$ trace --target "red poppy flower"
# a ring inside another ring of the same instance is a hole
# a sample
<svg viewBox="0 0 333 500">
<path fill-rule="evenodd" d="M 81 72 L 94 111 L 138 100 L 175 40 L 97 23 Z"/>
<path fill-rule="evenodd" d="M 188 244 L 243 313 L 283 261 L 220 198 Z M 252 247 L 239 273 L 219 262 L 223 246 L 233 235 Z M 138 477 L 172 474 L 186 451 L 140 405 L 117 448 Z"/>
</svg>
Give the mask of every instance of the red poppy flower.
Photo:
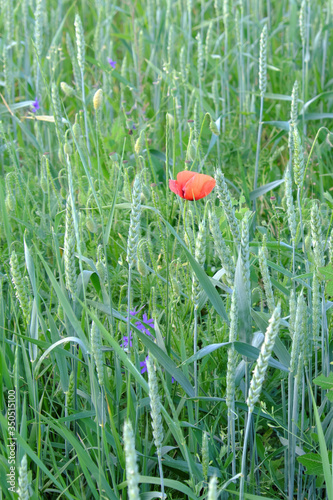
<svg viewBox="0 0 333 500">
<path fill-rule="evenodd" d="M 209 194 L 215 186 L 215 179 L 210 176 L 190 171 L 182 171 L 177 174 L 177 180 L 169 180 L 169 186 L 170 190 L 178 195 L 183 198 L 191 201 L 196 200 L 203 198 Z"/>
</svg>

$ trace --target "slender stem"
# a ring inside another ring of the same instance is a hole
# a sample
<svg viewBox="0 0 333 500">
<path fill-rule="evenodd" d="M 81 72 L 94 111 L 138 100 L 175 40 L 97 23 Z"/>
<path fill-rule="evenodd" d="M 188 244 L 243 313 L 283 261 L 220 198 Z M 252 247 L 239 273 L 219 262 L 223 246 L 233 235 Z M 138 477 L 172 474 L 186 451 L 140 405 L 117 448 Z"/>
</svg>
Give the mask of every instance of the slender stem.
<svg viewBox="0 0 333 500">
<path fill-rule="evenodd" d="M 226 96 L 226 110 L 228 118 L 229 124 L 230 122 L 230 100 L 229 83 L 228 62 L 228 30 L 226 30 L 225 33 L 225 61 L 224 68 L 225 76 Z"/>
<path fill-rule="evenodd" d="M 309 270 L 309 266 L 306 249 L 305 246 L 305 240 L 303 223 L 302 218 L 302 212 L 300 196 L 300 186 L 298 186 L 297 191 L 297 200 L 299 213 L 300 221 L 300 226 L 301 232 L 302 242 L 306 271 L 308 274 Z"/>
<path fill-rule="evenodd" d="M 127 301 L 127 310 L 128 308 L 127 315 L 127 329 L 128 347 L 128 352 L 130 352 L 130 320 L 131 300 L 131 279 L 132 271 L 131 266 L 129 266 L 128 277 L 128 282 Z"/>
<path fill-rule="evenodd" d="M 306 101 L 308 97 L 308 82 L 309 54 L 309 50 L 310 28 L 311 10 L 310 12 L 311 6 L 311 2 L 306 2 L 306 17 L 305 15 L 306 23 L 306 37 L 305 60 L 304 83 L 304 92 L 303 119 L 303 128 L 304 136 L 306 136 L 307 129 L 306 124 L 304 117 L 304 106 Z"/>
<path fill-rule="evenodd" d="M 291 464 L 293 460 L 292 443 L 292 424 L 293 402 L 293 386 L 294 378 L 292 373 L 289 373 L 288 380 L 288 460 L 286 464 L 286 470 L 290 470 Z M 289 484 L 289 492 L 290 490 L 290 482 Z"/>
<path fill-rule="evenodd" d="M 293 408 L 292 417 L 291 440 L 290 460 L 289 467 L 289 500 L 294 500 L 294 487 L 295 465 L 295 457 L 296 445 L 297 429 L 298 401 L 299 379 L 299 374 L 297 374 L 295 378 L 294 388 L 293 395 Z"/>
<path fill-rule="evenodd" d="M 245 496 L 244 497 L 245 492 L 245 488 L 246 466 L 246 462 L 247 446 L 249 435 L 251 424 L 251 422 L 252 412 L 249 411 L 248 413 L 245 433 L 244 440 L 242 457 L 241 468 L 240 490 L 239 493 L 239 500 L 244 500 Z"/>
<path fill-rule="evenodd" d="M 84 78 L 84 74 L 82 68 L 81 71 L 81 77 L 82 97 L 83 106 L 84 118 L 85 128 L 86 142 L 88 153 L 88 162 L 90 170 L 91 171 L 92 166 L 91 168 L 90 151 L 90 146 L 88 130 L 87 111 L 86 106 L 85 93 Z"/>
<path fill-rule="evenodd" d="M 281 385 L 282 407 L 283 423 L 284 427 L 286 427 L 287 421 L 287 407 L 288 409 L 286 397 L 285 381 L 283 378 L 281 381 Z M 287 493 L 288 489 L 288 481 L 287 474 L 285 474 L 284 481 L 284 492 Z M 284 458 L 286 466 L 287 466 L 288 462 L 288 447 L 286 447 L 284 451 Z M 288 432 L 284 431 L 284 438 L 286 439 L 288 436 Z"/>
<path fill-rule="evenodd" d="M 197 351 L 197 337 L 198 319 L 198 315 L 197 308 L 195 305 L 194 312 L 194 341 L 193 354 L 195 355 Z M 194 389 L 195 397 L 198 397 L 198 390 L 197 369 L 197 360 L 195 360 L 194 363 Z M 196 400 L 195 405 L 195 416 L 196 424 L 198 421 L 198 403 Z"/>
<path fill-rule="evenodd" d="M 263 107 L 264 101 L 264 97 L 265 96 L 261 95 L 260 100 L 260 108 L 259 123 L 257 141 L 256 157 L 255 166 L 254 188 L 254 191 L 257 187 L 259 170 L 259 163 L 260 149 L 262 130 Z M 256 207 L 256 202 L 254 199 L 253 206 L 254 211 Z"/>
<path fill-rule="evenodd" d="M 302 92 L 303 104 L 302 112 L 303 132 L 305 137 L 306 135 L 305 115 L 305 45 L 303 42 L 302 47 L 302 81 L 303 79 L 302 86 Z"/>
<path fill-rule="evenodd" d="M 164 487 L 164 480 L 162 464 L 161 455 L 160 449 L 158 452 L 158 457 L 159 471 L 161 482 L 161 489 L 162 499 L 164 500 L 165 496 Z"/>
<path fill-rule="evenodd" d="M 329 342 L 328 332 L 327 317 L 325 299 L 325 295 L 323 291 L 322 298 L 322 371 L 325 376 L 328 376 L 330 371 L 330 362 L 329 351 L 327 348 L 325 351 L 325 345 L 328 346 Z"/>
<path fill-rule="evenodd" d="M 233 398 L 233 400 L 230 408 L 228 408 L 228 453 L 230 453 L 230 449 L 231 447 L 232 459 L 232 476 L 236 476 L 236 459 L 235 452 L 236 454 L 235 445 L 235 402 Z"/>
</svg>

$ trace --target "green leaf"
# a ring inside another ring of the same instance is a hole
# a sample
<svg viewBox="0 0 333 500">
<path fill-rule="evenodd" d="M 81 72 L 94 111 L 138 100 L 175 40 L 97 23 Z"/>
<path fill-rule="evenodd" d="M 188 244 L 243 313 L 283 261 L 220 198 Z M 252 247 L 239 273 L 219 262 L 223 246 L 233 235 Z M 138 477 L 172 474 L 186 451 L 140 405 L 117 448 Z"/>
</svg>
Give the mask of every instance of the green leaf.
<svg viewBox="0 0 333 500">
<path fill-rule="evenodd" d="M 251 201 L 254 201 L 257 197 L 261 196 L 270 191 L 274 189 L 280 185 L 284 182 L 284 179 L 280 179 L 269 183 L 262 186 L 250 192 L 249 196 Z"/>
<path fill-rule="evenodd" d="M 332 119 L 333 117 L 333 113 L 308 113 L 304 115 L 304 117 L 305 121 L 316 120 L 328 119 Z"/>
<path fill-rule="evenodd" d="M 300 464 L 306 467 L 306 469 L 305 473 L 311 475 L 324 475 L 322 459 L 320 455 L 316 453 L 308 453 L 296 458 Z M 330 452 L 330 455 L 332 455 L 332 452 Z"/>
<path fill-rule="evenodd" d="M 283 267 L 273 262 L 268 260 L 267 262 L 268 266 L 269 266 L 273 269 L 281 273 L 289 278 L 292 278 L 293 276 L 293 274 L 289 271 Z"/>
<path fill-rule="evenodd" d="M 327 265 L 328 266 L 318 268 L 318 271 L 323 275 L 325 280 L 327 281 L 326 286 L 326 294 L 329 296 L 333 296 L 333 264 L 331 263 Z"/>
<path fill-rule="evenodd" d="M 187 486 L 178 481 L 164 478 L 164 485 L 167 487 L 185 494 L 189 499 L 198 500 L 194 492 Z M 139 483 L 146 484 L 161 485 L 161 479 L 147 476 L 139 476 Z M 124 489 L 127 485 L 127 480 L 118 485 L 118 489 Z"/>
<path fill-rule="evenodd" d="M 292 99 L 290 95 L 286 95 L 274 93 L 265 93 L 264 98 L 265 96 L 265 99 L 281 100 L 284 101 L 291 101 L 291 99 Z"/>
<path fill-rule="evenodd" d="M 207 355 L 210 354 L 221 347 L 231 345 L 231 343 L 230 342 L 226 342 L 224 343 L 210 344 L 201 349 L 194 355 L 189 358 L 182 363 L 181 365 L 186 365 L 191 363 L 202 358 Z"/>
<path fill-rule="evenodd" d="M 324 389 L 329 390 L 333 390 L 333 372 L 330 372 L 329 376 L 327 377 L 323 375 L 321 375 L 317 377 L 313 380 L 314 383 Z"/>
<path fill-rule="evenodd" d="M 262 123 L 265 125 L 272 125 L 276 127 L 286 131 L 289 132 L 289 122 L 287 121 L 266 121 Z"/>
<path fill-rule="evenodd" d="M 249 358 L 255 361 L 258 359 L 259 353 L 259 349 L 251 345 L 241 342 L 236 341 L 235 343 L 229 342 L 208 345 L 201 349 L 194 355 L 187 359 L 180 365 L 184 365 L 192 363 L 196 360 L 202 359 L 205 356 L 209 354 L 222 347 L 228 347 L 233 344 L 236 351 L 240 354 Z M 288 371 L 287 366 L 275 360 L 271 357 L 269 360 L 269 364 L 271 367 L 279 369 L 283 371 Z"/>
<path fill-rule="evenodd" d="M 194 397 L 194 391 L 192 386 L 181 370 L 177 366 L 171 358 L 156 344 L 144 333 L 135 326 L 135 325 L 130 324 L 136 331 L 137 335 L 141 341 L 145 346 L 157 360 L 162 367 L 181 385 L 184 390 L 190 397 Z"/>
<path fill-rule="evenodd" d="M 332 471 L 324 434 L 319 414 L 313 394 L 311 386 L 309 386 L 313 404 L 313 408 L 317 429 L 319 442 L 320 452 L 320 456 L 322 463 L 325 481 L 326 487 L 326 495 L 328 500 L 333 500 Z"/>
<path fill-rule="evenodd" d="M 327 92 L 323 92 L 312 98 L 304 104 L 304 106 L 300 113 L 301 114 L 303 113 L 303 109 L 305 110 L 314 102 L 320 98 L 324 96 L 331 95 L 333 94 L 333 91 L 325 91 Z"/>
<path fill-rule="evenodd" d="M 259 355 L 260 350 L 252 345 L 241 342 L 236 341 L 235 343 L 234 341 L 234 346 L 237 352 L 242 355 L 247 357 L 248 358 L 253 360 L 256 361 Z M 270 357 L 268 363 L 271 367 L 279 369 L 283 371 L 288 371 L 288 367 L 281 363 L 275 360 L 274 358 Z"/>
</svg>

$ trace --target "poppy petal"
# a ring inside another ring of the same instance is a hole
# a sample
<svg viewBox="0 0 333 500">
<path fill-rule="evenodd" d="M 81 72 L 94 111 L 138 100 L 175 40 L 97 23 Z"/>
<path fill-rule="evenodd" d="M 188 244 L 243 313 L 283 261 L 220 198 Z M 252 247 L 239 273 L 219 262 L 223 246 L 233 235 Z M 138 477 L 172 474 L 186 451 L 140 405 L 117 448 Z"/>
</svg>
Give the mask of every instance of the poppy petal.
<svg viewBox="0 0 333 500">
<path fill-rule="evenodd" d="M 180 186 L 177 181 L 173 180 L 169 180 L 169 187 L 171 191 L 183 198 L 184 198 L 183 192 Z"/>
<path fill-rule="evenodd" d="M 198 200 L 208 195 L 213 189 L 216 183 L 215 179 L 207 175 L 203 174 L 198 174 L 198 173 L 187 181 L 183 189 L 184 194 L 184 198 L 188 200 Z"/>
<path fill-rule="evenodd" d="M 183 189 L 186 183 L 192 178 L 196 175 L 199 175 L 195 172 L 186 170 L 184 171 L 182 171 L 177 174 L 177 182 L 180 186 Z"/>
</svg>

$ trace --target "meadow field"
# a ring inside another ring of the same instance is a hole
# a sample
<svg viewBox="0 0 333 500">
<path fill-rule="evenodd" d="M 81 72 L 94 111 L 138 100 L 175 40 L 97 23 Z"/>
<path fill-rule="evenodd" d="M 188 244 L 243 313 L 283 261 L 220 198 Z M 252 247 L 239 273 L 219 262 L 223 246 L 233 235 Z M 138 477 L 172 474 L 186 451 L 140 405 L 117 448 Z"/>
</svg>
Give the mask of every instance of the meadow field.
<svg viewBox="0 0 333 500">
<path fill-rule="evenodd" d="M 0 32 L 0 408 L 0 499 L 216 500 L 233 499 L 333 500 L 332 448 L 333 444 L 333 301 L 333 65 L 333 0 L 210 0 L 114 0 L 0 0 Z"/>
</svg>

